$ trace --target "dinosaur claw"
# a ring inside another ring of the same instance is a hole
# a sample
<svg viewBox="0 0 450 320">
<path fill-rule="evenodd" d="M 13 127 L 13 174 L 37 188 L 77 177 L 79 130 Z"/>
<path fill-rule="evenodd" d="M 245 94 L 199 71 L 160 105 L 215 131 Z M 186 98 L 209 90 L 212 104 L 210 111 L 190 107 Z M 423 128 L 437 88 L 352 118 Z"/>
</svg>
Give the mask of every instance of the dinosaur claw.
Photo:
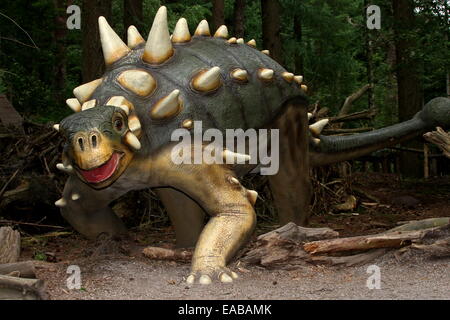
<svg viewBox="0 0 450 320">
<path fill-rule="evenodd" d="M 233 281 L 232 277 L 231 277 L 227 274 L 226 273 L 222 273 L 219 278 L 222 283 L 232 283 Z"/>
<path fill-rule="evenodd" d="M 212 283 L 212 281 L 210 277 L 211 276 L 206 275 L 202 275 L 199 280 L 199 283 L 203 285 L 208 285 Z"/>
<path fill-rule="evenodd" d="M 190 284 L 194 284 L 195 280 L 195 276 L 193 275 L 189 275 L 186 280 L 187 283 Z"/>
</svg>

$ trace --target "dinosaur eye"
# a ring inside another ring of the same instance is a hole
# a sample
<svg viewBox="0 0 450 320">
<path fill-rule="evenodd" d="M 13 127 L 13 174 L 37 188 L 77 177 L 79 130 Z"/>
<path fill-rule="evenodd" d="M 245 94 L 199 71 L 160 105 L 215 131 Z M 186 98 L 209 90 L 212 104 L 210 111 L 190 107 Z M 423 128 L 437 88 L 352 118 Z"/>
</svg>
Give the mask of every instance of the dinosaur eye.
<svg viewBox="0 0 450 320">
<path fill-rule="evenodd" d="M 121 132 L 124 126 L 123 121 L 121 118 L 115 118 L 113 124 L 114 124 L 114 128 L 118 131 Z"/>
</svg>

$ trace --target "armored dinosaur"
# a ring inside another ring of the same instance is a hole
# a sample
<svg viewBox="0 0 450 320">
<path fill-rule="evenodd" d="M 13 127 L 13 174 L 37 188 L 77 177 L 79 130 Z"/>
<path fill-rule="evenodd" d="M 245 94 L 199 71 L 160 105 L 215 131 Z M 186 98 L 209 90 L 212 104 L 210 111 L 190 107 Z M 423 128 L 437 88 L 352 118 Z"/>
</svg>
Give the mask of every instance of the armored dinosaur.
<svg viewBox="0 0 450 320">
<path fill-rule="evenodd" d="M 67 105 L 76 112 L 64 119 L 56 127 L 65 139 L 62 162 L 56 167 L 69 174 L 62 198 L 54 203 L 59 207 L 64 218 L 80 233 L 91 238 L 104 233 L 112 236 L 126 232 L 123 224 L 108 205 L 115 199 L 131 190 L 156 187 L 182 243 L 196 243 L 188 283 L 208 284 L 213 281 L 230 282 L 237 278 L 237 274 L 227 268 L 227 264 L 253 233 L 256 221 L 254 206 L 258 193 L 246 189 L 238 179 L 257 166 L 244 164 L 174 164 L 171 155 L 174 145 L 170 134 L 177 129 L 192 130 L 194 121 L 201 121 L 204 129 L 215 128 L 222 132 L 229 128 L 265 128 L 280 131 L 280 168 L 277 174 L 269 177 L 275 201 L 279 204 L 281 221 L 302 223 L 301 210 L 307 210 L 310 197 L 309 168 L 352 158 L 421 134 L 425 130 L 438 124 L 442 126 L 450 125 L 450 99 L 436 98 L 410 121 L 372 132 L 346 137 L 322 137 L 321 132 L 327 121 L 320 121 L 309 126 L 307 109 L 308 103 L 303 78 L 287 71 L 270 57 L 270 52 L 257 50 L 255 40 L 246 42 L 242 39 L 229 38 L 226 26 L 221 26 L 213 36 L 206 20 L 201 21 L 192 37 L 184 17 L 178 21 L 172 35 L 168 31 L 167 8 L 161 6 L 156 15 L 146 42 L 133 25 L 128 28 L 128 44 L 122 41 L 102 16 L 98 20 L 106 71 L 101 78 L 82 85 L 73 90 L 75 97 L 67 100 Z M 224 148 L 222 156 L 234 158 L 247 159 L 245 155 Z M 204 211 L 211 217 L 203 227 Z"/>
</svg>

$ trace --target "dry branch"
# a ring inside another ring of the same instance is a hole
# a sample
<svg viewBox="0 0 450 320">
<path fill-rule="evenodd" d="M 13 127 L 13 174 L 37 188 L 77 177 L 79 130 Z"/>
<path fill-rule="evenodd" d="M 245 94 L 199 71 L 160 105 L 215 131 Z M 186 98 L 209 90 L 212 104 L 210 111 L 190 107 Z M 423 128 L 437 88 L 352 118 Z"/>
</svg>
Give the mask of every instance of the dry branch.
<svg viewBox="0 0 450 320">
<path fill-rule="evenodd" d="M 344 103 L 338 115 L 339 116 L 343 116 L 348 114 L 353 103 L 355 101 L 361 97 L 367 90 L 373 87 L 371 84 L 367 84 L 361 88 L 357 91 L 346 98 Z"/>
<path fill-rule="evenodd" d="M 424 134 L 424 138 L 428 141 L 435 144 L 441 149 L 442 149 L 445 156 L 449 158 L 450 158 L 450 134 L 446 132 L 441 128 L 437 126 L 437 131 L 435 131 Z"/>
<path fill-rule="evenodd" d="M 317 241 L 305 243 L 303 247 L 305 251 L 312 254 L 325 253 L 331 253 L 366 250 L 380 248 L 399 248 L 406 245 L 411 244 L 413 240 L 419 240 L 439 232 L 443 229 L 447 229 L 450 225 L 446 225 L 442 227 L 431 228 L 422 230 L 408 231 L 403 232 L 401 231 L 388 232 L 381 234 L 334 239 L 328 240 Z"/>
<path fill-rule="evenodd" d="M 186 250 L 169 249 L 157 247 L 148 247 L 143 249 L 143 254 L 148 258 L 156 260 L 166 260 L 175 261 L 179 260 L 184 261 L 190 261 L 192 257 L 192 251 Z"/>
</svg>

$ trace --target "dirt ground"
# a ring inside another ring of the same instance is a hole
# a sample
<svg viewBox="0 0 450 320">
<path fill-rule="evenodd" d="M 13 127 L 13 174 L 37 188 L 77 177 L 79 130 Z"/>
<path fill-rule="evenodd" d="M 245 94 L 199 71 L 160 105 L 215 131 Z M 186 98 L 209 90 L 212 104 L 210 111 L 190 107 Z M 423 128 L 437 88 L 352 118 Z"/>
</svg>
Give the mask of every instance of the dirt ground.
<svg viewBox="0 0 450 320">
<path fill-rule="evenodd" d="M 215 284 L 208 286 L 187 286 L 184 279 L 189 273 L 189 263 L 148 260 L 141 253 L 145 246 L 171 247 L 175 241 L 171 226 L 159 229 L 131 229 L 129 238 L 118 241 L 95 242 L 86 240 L 74 233 L 67 235 L 32 241 L 24 248 L 21 259 L 37 259 L 46 261 L 36 261 L 38 277 L 46 281 L 47 292 L 50 299 L 223 299 L 418 299 L 450 299 L 450 259 L 430 259 L 420 255 L 411 253 L 400 256 L 390 252 L 372 263 L 380 267 L 381 289 L 369 289 L 366 283 L 371 274 L 367 273 L 367 266 L 349 267 L 337 267 L 312 265 L 291 270 L 268 270 L 258 266 L 245 266 L 236 261 L 230 266 L 241 276 L 234 284 Z M 381 203 L 377 204 L 361 198 L 355 212 L 336 214 L 326 213 L 314 216 L 311 220 L 310 227 L 328 227 L 338 231 L 343 237 L 378 233 L 397 226 L 399 222 L 449 216 L 450 182 L 448 178 L 439 178 L 428 181 L 399 181 L 394 175 L 372 174 L 362 174 L 355 179 L 354 186 L 378 199 Z M 81 268 L 82 286 L 81 290 L 68 290 L 66 283 L 68 265 L 77 265 Z M 265 223 L 259 225 L 255 236 L 280 226 Z"/>
</svg>

